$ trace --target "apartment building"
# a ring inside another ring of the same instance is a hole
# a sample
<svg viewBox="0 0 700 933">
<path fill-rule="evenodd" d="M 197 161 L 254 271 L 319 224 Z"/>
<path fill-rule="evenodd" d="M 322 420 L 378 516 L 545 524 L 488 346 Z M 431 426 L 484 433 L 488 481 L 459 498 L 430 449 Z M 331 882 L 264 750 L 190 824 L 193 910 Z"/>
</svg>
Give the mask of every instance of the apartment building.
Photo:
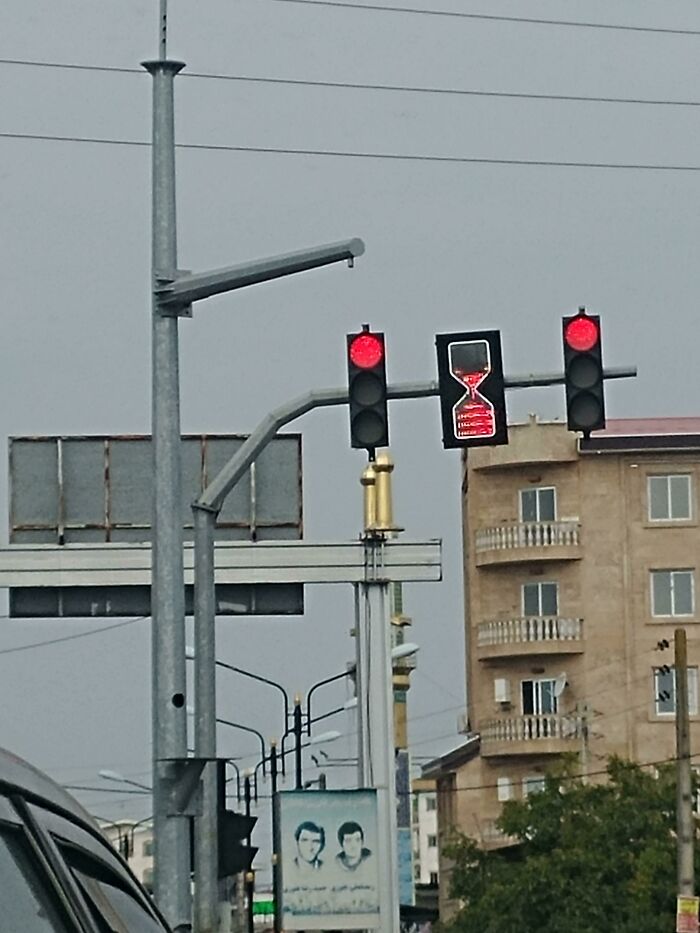
<svg viewBox="0 0 700 933">
<path fill-rule="evenodd" d="M 463 510 L 467 710 L 464 719 L 466 741 L 425 768 L 423 775 L 437 779 L 440 840 L 454 825 L 489 847 L 508 845 L 494 824 L 506 799 L 521 799 L 541 787 L 546 770 L 565 752 L 577 752 L 580 768 L 593 780 L 603 780 L 607 757 L 614 753 L 646 764 L 672 758 L 675 751 L 675 676 L 673 668 L 673 629 L 685 626 L 688 638 L 691 743 L 699 748 L 698 667 L 700 660 L 700 618 L 696 594 L 700 545 L 698 506 L 700 471 L 700 418 L 609 420 L 607 429 L 584 441 L 560 423 L 540 423 L 533 415 L 527 423 L 510 426 L 508 446 L 469 450 L 463 461 Z M 441 890 L 442 909 L 450 908 Z"/>
<path fill-rule="evenodd" d="M 439 879 L 437 829 L 437 795 L 434 781 L 419 778 L 412 781 L 412 790 L 413 812 L 412 816 L 413 832 L 413 860 L 415 885 L 436 887 Z"/>
<path fill-rule="evenodd" d="M 113 822 L 99 821 L 100 827 L 112 845 L 127 861 L 132 871 L 148 891 L 152 893 L 153 889 L 153 860 L 154 844 L 152 819 L 137 821 L 127 819 Z"/>
</svg>

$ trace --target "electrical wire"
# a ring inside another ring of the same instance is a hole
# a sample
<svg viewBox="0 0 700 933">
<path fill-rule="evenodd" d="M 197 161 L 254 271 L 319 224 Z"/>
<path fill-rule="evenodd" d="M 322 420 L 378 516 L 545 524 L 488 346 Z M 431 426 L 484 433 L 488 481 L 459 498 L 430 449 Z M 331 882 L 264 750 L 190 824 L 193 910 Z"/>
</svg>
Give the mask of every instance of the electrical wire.
<svg viewBox="0 0 700 933">
<path fill-rule="evenodd" d="M 685 29 L 668 27 L 648 27 L 629 24 L 610 24 L 586 21 L 575 21 L 503 15 L 471 13 L 459 11 L 439 10 L 431 10 L 422 8 L 398 6 L 389 6 L 364 2 L 347 2 L 347 0 L 267 0 L 271 2 L 386 13 L 413 14 L 427 16 L 464 19 L 469 20 L 579 28 L 674 35 L 700 36 L 700 30 Z"/>
<path fill-rule="evenodd" d="M 266 77 L 262 76 L 196 72 L 183 72 L 181 78 L 265 84 L 298 87 L 361 90 L 389 93 L 406 93 L 434 95 L 478 97 L 544 101 L 596 103 L 700 108 L 700 100 L 687 100 L 583 95 L 502 91 L 392 84 Z M 41 68 L 87 71 L 105 73 L 134 74 L 146 77 L 146 73 L 139 69 L 120 67 L 14 59 L 0 59 L 0 64 Z"/>
<path fill-rule="evenodd" d="M 552 167 L 673 172 L 700 172 L 700 165 L 656 163 L 629 163 L 503 158 L 448 156 L 341 150 L 315 149 L 262 146 L 239 146 L 220 144 L 175 143 L 177 149 L 219 152 L 232 152 L 344 158 L 366 160 L 382 160 L 412 162 L 533 167 Z M 151 147 L 151 141 L 130 140 L 110 138 L 66 136 L 43 134 L 0 132 L 0 138 L 23 140 L 95 144 L 147 148 Z"/>
<path fill-rule="evenodd" d="M 128 620 L 110 625 L 103 626 L 88 632 L 84 632 L 20 646 L 13 647 L 0 650 L 0 655 L 4 655 L 46 647 L 65 642 L 102 634 L 109 631 L 127 626 L 139 621 L 150 618 L 150 616 L 140 616 Z"/>
</svg>

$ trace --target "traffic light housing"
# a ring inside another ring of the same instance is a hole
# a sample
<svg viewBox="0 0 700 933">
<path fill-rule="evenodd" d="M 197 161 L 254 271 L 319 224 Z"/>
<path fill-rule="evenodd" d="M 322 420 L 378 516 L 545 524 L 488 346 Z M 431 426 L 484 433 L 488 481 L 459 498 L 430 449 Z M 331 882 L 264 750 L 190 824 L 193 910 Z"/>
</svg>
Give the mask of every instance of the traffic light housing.
<svg viewBox="0 0 700 933">
<path fill-rule="evenodd" d="M 504 445 L 508 443 L 507 424 L 500 331 L 478 331 L 461 333 L 436 335 L 436 345 L 444 448 Z"/>
<path fill-rule="evenodd" d="M 598 315 L 588 315 L 584 308 L 580 308 L 578 314 L 564 317 L 562 324 L 567 421 L 568 430 L 583 432 L 585 438 L 594 430 L 605 428 L 604 379 L 602 356 L 600 319 Z"/>
<path fill-rule="evenodd" d="M 351 447 L 373 452 L 376 448 L 389 445 L 388 426 L 386 362 L 384 334 L 370 331 L 366 324 L 361 332 L 347 335 L 348 391 Z"/>
<path fill-rule="evenodd" d="M 258 817 L 246 816 L 227 809 L 220 813 L 218 827 L 218 874 L 220 879 L 250 870 L 258 848 L 248 844 L 254 826 Z"/>
<path fill-rule="evenodd" d="M 223 878 L 249 871 L 259 848 L 250 845 L 252 831 L 257 821 L 257 817 L 248 816 L 226 809 L 226 799 L 225 760 L 219 759 L 217 763 L 217 836 L 218 858 L 218 877 Z"/>
</svg>

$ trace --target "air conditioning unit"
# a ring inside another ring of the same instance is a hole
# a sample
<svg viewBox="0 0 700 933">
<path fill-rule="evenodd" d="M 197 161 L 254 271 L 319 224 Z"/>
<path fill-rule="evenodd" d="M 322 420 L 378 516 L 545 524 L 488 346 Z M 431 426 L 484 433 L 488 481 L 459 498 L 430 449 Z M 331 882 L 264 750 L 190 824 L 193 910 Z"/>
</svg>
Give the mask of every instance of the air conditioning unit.
<svg viewBox="0 0 700 933">
<path fill-rule="evenodd" d="M 508 679 L 502 678 L 494 678 L 494 701 L 503 705 L 510 704 L 511 699 L 510 688 L 510 683 Z"/>
</svg>

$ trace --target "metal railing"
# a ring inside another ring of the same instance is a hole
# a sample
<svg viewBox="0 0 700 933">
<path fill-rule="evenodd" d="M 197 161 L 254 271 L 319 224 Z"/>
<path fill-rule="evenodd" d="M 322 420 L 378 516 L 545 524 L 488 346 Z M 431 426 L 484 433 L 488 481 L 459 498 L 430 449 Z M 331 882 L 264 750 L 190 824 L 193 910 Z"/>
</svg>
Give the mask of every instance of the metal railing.
<svg viewBox="0 0 700 933">
<path fill-rule="evenodd" d="M 556 641 L 571 641 L 578 642 L 582 640 L 582 620 L 577 618 L 564 618 L 556 616 L 540 616 L 536 617 L 524 617 L 512 619 L 488 621 L 480 624 L 477 631 L 477 647 L 488 647 L 500 645 L 521 644 Z"/>
<path fill-rule="evenodd" d="M 552 714 L 532 714 L 489 720 L 480 725 L 479 731 L 482 743 L 495 742 L 522 742 L 555 739 L 576 739 L 581 737 L 581 718 L 575 714 L 568 715 Z"/>
<path fill-rule="evenodd" d="M 490 846 L 507 845 L 511 845 L 516 844 L 520 841 L 517 836 L 507 834 L 498 827 L 495 820 L 481 820 L 479 823 L 479 836 L 482 845 Z"/>
<path fill-rule="evenodd" d="M 580 542 L 580 526 L 577 520 L 567 521 L 527 522 L 505 524 L 489 528 L 476 530 L 476 552 L 525 548 L 568 547 L 578 546 Z"/>
</svg>

